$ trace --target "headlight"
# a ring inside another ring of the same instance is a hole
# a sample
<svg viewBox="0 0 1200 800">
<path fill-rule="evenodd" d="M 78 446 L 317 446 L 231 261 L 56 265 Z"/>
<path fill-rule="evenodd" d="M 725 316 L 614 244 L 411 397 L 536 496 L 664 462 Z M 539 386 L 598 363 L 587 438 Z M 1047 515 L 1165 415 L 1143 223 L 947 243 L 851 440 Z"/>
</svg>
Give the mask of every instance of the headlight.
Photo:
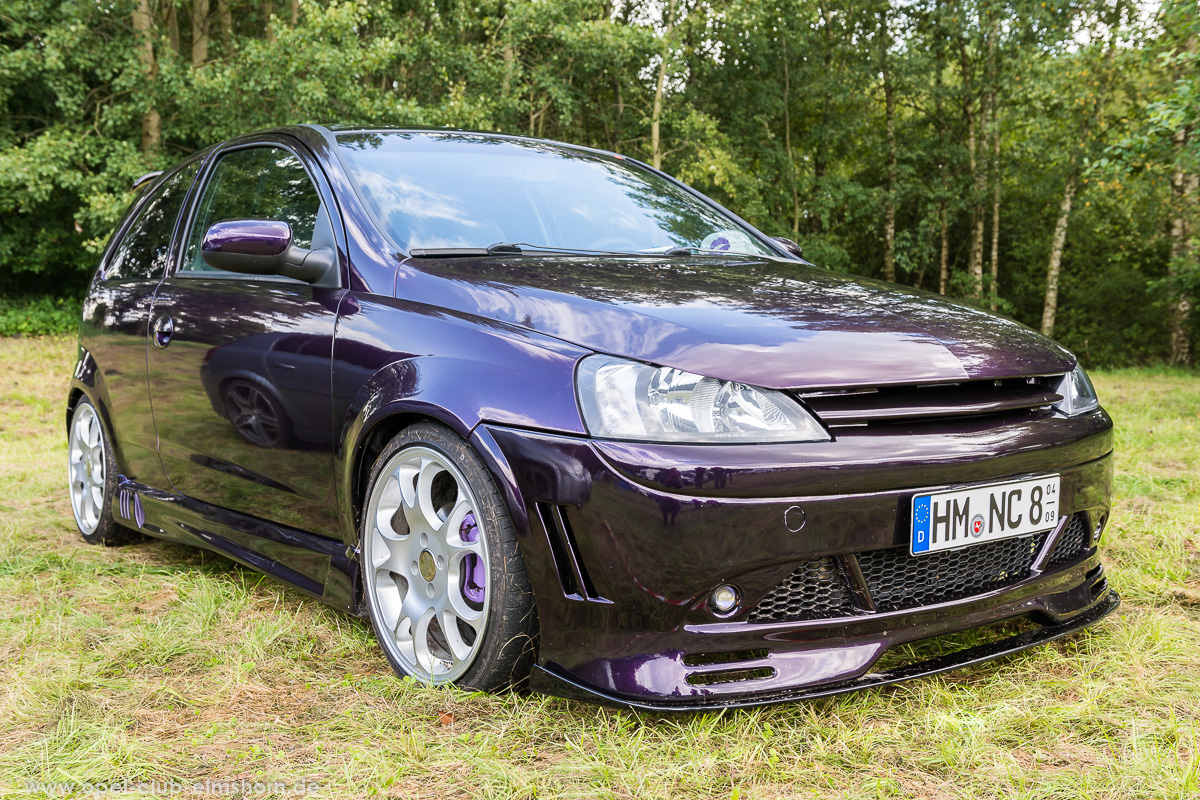
<svg viewBox="0 0 1200 800">
<path fill-rule="evenodd" d="M 1055 408 L 1068 416 L 1075 416 L 1095 410 L 1100 405 L 1094 388 L 1082 366 L 1077 363 L 1073 371 L 1063 376 L 1054 390 L 1064 398 L 1055 404 Z"/>
<path fill-rule="evenodd" d="M 829 433 L 795 401 L 782 393 L 697 375 L 676 369 L 651 365 L 597 354 L 581 360 L 577 373 L 577 388 L 584 421 L 590 434 L 600 438 L 648 441 L 710 443 L 797 442 L 829 441 Z"/>
</svg>

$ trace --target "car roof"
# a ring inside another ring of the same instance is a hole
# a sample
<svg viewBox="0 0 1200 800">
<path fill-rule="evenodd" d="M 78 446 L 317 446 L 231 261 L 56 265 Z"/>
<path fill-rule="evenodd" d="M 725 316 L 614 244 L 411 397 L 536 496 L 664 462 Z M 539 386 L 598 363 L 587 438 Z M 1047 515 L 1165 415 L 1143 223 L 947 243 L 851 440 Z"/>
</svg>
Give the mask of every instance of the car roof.
<svg viewBox="0 0 1200 800">
<path fill-rule="evenodd" d="M 647 166 L 635 158 L 611 151 L 571 143 L 516 134 L 460 128 L 410 125 L 400 126 L 394 125 L 306 124 L 275 129 L 279 132 L 288 133 L 304 140 L 315 132 L 331 146 L 335 146 L 338 135 L 358 133 L 441 133 L 462 134 L 503 140 L 533 142 L 565 149 L 606 156 Z"/>
</svg>

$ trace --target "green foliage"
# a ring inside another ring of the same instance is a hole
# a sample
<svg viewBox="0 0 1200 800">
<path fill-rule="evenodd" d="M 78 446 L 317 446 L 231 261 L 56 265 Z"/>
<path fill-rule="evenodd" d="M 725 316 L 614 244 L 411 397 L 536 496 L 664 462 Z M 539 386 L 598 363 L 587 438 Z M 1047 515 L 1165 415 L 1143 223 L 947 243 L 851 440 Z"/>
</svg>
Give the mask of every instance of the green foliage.
<svg viewBox="0 0 1200 800">
<path fill-rule="evenodd" d="M 62 289 L 81 292 L 138 176 L 236 134 L 283 124 L 310 122 L 449 126 L 524 133 L 617 150 L 661 165 L 770 233 L 796 238 L 809 258 L 831 268 L 880 278 L 888 246 L 883 220 L 891 204 L 897 224 L 891 246 L 899 282 L 938 290 L 944 218 L 950 291 L 965 297 L 977 293 L 969 273 L 978 219 L 986 220 L 981 260 L 986 278 L 981 299 L 1035 326 L 1041 321 L 1052 237 L 1070 175 L 1078 178 L 1062 259 L 1056 337 L 1097 363 L 1145 363 L 1169 358 L 1169 310 L 1199 290 L 1197 202 L 1171 190 L 1174 176 L 1200 173 L 1200 91 L 1195 44 L 1200 18 L 1195 2 L 1168 0 L 1149 22 L 1129 0 L 1075 3 L 1023 0 L 913 3 L 717 0 L 486 0 L 470 3 L 459 0 L 302 0 L 296 5 L 264 0 L 208 0 L 208 18 L 194 22 L 198 0 L 12 0 L 0 14 L 0 289 L 12 296 Z M 990 288 L 991 201 L 999 194 L 998 286 Z M 884 75 L 894 98 L 895 165 L 889 166 Z M 1172 225 L 1190 219 L 1191 247 L 1180 247 Z M 150 11 L 150 34 L 136 33 L 135 10 Z M 997 124 L 985 113 L 994 94 L 999 111 Z"/>
<path fill-rule="evenodd" d="M 46 296 L 15 300 L 0 297 L 0 337 L 29 336 L 38 336 L 73 332 L 79 327 L 80 303 L 76 298 L 54 298 Z"/>
</svg>

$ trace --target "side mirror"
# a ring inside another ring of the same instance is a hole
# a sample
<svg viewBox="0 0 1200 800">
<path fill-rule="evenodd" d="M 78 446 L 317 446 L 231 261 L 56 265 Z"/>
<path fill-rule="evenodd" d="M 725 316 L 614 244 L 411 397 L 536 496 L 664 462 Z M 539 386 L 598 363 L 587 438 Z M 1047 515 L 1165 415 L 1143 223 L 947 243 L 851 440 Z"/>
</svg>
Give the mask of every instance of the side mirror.
<svg viewBox="0 0 1200 800">
<path fill-rule="evenodd" d="M 336 260 L 331 247 L 310 250 L 294 245 L 290 225 L 286 222 L 274 220 L 242 219 L 217 222 L 208 229 L 201 245 L 201 254 L 205 263 L 218 270 L 255 275 L 280 275 L 294 278 L 310 283 L 317 283 L 333 272 Z"/>
<path fill-rule="evenodd" d="M 802 259 L 803 255 L 800 245 L 794 241 L 785 237 L 773 237 L 775 241 L 782 245 L 788 252 Z"/>
</svg>

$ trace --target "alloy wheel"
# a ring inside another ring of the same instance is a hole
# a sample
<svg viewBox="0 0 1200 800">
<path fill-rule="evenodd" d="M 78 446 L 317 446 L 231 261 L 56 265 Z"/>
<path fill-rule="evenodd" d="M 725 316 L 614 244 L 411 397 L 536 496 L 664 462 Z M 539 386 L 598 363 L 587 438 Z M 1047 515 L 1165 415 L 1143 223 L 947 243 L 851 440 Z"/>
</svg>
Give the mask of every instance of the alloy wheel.
<svg viewBox="0 0 1200 800">
<path fill-rule="evenodd" d="M 491 595 L 487 541 L 477 499 L 460 470 L 442 452 L 420 444 L 402 448 L 386 463 L 368 501 L 363 553 L 368 598 L 382 627 L 380 639 L 405 672 L 423 682 L 438 684 L 452 682 L 465 674 L 480 650 Z"/>
<path fill-rule="evenodd" d="M 98 529 L 104 508 L 106 477 L 105 455 L 100 420 L 91 404 L 81 403 L 78 408 L 71 423 L 68 446 L 68 468 L 69 490 L 74 516 L 81 531 L 86 534 L 92 534 Z"/>
</svg>

